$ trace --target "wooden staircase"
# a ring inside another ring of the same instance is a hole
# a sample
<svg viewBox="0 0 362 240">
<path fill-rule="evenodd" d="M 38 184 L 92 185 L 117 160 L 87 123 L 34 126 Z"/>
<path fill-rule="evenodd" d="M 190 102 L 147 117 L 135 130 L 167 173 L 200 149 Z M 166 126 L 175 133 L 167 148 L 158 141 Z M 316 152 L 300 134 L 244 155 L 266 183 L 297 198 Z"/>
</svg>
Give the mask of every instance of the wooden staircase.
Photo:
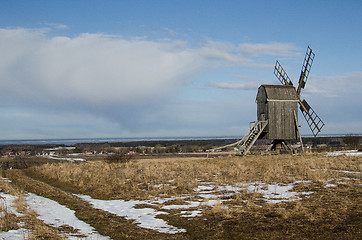
<svg viewBox="0 0 362 240">
<path fill-rule="evenodd" d="M 256 121 L 252 127 L 250 129 L 248 134 L 243 137 L 243 139 L 238 142 L 239 147 L 238 148 L 241 155 L 246 155 L 259 137 L 263 130 L 264 130 L 268 123 L 268 121 Z"/>
<path fill-rule="evenodd" d="M 232 147 L 236 146 L 235 147 L 237 148 L 240 155 L 246 155 L 259 137 L 263 130 L 264 130 L 268 123 L 267 119 L 266 121 L 258 121 L 254 122 L 253 126 L 249 128 L 249 133 L 246 135 L 240 140 L 234 143 L 219 147 L 208 150 L 208 152 L 213 152 L 224 149 Z"/>
</svg>

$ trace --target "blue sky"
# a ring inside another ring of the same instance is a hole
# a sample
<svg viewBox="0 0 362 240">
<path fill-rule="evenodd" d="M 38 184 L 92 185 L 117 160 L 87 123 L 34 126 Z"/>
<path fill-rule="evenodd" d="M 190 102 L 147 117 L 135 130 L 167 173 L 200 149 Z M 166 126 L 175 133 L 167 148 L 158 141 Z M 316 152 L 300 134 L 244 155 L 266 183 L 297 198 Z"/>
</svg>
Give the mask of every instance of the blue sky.
<svg viewBox="0 0 362 240">
<path fill-rule="evenodd" d="M 0 139 L 116 137 L 209 136 L 241 136 L 247 133 L 249 122 L 256 120 L 256 108 L 255 99 L 258 87 L 262 84 L 279 84 L 273 73 L 275 61 L 279 61 L 296 85 L 306 49 L 309 44 L 316 55 L 306 87 L 301 93 L 326 124 L 321 133 L 362 133 L 362 105 L 360 100 L 362 77 L 362 1 L 356 1 L 155 1 L 32 1 L 0 0 L 0 80 L 2 92 L 0 96 Z M 307 125 L 300 113 L 301 134 L 311 134 Z"/>
</svg>

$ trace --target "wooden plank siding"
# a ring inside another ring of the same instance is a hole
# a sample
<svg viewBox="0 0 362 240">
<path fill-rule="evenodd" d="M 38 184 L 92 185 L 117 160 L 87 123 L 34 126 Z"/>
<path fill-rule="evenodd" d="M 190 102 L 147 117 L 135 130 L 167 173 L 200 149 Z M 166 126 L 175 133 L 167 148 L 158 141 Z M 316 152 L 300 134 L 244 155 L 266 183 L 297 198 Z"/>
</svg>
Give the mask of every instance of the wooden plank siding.
<svg viewBox="0 0 362 240">
<path fill-rule="evenodd" d="M 257 118 L 259 121 L 263 120 L 267 120 L 269 121 L 268 125 L 263 132 L 260 138 L 267 139 L 272 139 L 270 140 L 279 139 L 288 140 L 297 139 L 297 134 L 294 115 L 294 111 L 298 114 L 298 99 L 296 91 L 293 86 L 273 85 L 261 85 L 258 90 L 257 99 L 256 97 L 257 107 Z"/>
</svg>

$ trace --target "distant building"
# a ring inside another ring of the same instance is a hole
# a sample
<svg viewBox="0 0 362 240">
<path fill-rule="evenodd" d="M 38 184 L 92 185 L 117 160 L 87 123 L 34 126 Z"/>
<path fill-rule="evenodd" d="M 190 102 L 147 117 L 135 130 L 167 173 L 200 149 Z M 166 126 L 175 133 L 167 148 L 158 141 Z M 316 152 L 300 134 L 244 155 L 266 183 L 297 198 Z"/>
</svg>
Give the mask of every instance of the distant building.
<svg viewBox="0 0 362 240">
<path fill-rule="evenodd" d="M 43 149 L 43 155 L 53 155 L 60 154 L 69 153 L 76 149 L 76 147 L 66 147 L 58 146 L 60 147 L 50 148 Z"/>
<path fill-rule="evenodd" d="M 15 156 L 15 152 L 6 152 L 1 155 L 5 157 Z"/>
</svg>

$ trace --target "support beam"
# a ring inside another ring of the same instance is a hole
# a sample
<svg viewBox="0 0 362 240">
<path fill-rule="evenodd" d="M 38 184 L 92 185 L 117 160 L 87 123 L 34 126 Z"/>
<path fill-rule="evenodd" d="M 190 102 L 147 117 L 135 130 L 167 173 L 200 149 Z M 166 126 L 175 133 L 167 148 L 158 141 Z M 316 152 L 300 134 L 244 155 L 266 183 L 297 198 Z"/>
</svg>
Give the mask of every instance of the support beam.
<svg viewBox="0 0 362 240">
<path fill-rule="evenodd" d="M 294 110 L 294 115 L 296 127 L 297 132 L 301 145 L 303 154 L 305 152 L 304 149 L 304 148 L 301 135 L 300 131 L 299 126 L 297 115 L 295 111 Z"/>
</svg>

